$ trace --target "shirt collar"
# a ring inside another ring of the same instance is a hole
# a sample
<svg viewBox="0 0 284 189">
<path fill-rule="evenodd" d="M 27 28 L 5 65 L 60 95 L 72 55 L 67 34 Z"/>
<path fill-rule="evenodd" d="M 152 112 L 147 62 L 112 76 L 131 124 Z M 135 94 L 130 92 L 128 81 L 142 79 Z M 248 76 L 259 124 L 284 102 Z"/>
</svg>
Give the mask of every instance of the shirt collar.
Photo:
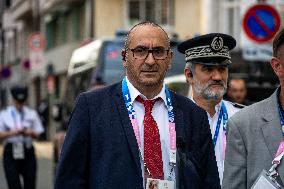
<svg viewBox="0 0 284 189">
<path fill-rule="evenodd" d="M 128 79 L 126 76 L 127 87 L 128 86 L 131 99 L 132 104 L 138 95 L 139 97 L 139 95 L 142 96 L 143 99 L 148 99 L 144 96 L 146 95 L 141 94 L 132 84 Z M 163 86 L 159 94 L 152 99 L 155 99 L 159 97 L 162 98 L 165 104 L 166 104 L 166 99 L 165 88 L 165 84 L 163 84 Z"/>
<path fill-rule="evenodd" d="M 280 108 L 280 110 L 282 114 L 283 115 L 284 115 L 284 111 L 282 105 L 281 104 L 280 97 L 280 93 L 281 89 L 279 86 L 279 89 L 277 91 L 277 101 Z"/>
<path fill-rule="evenodd" d="M 213 117 L 217 114 L 216 113 L 219 114 L 219 112 L 221 105 L 223 101 L 222 99 L 215 107 L 215 112 L 214 116 Z M 197 104 L 194 100 L 192 95 L 190 99 L 196 104 Z M 206 112 L 208 116 L 209 118 L 210 116 L 210 115 L 206 110 Z"/>
</svg>

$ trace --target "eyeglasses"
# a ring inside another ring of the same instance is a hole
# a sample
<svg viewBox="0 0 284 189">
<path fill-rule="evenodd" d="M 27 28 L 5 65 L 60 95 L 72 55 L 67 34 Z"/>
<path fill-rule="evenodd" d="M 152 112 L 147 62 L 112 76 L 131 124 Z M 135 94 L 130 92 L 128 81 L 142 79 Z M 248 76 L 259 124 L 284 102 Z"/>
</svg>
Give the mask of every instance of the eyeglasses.
<svg viewBox="0 0 284 189">
<path fill-rule="evenodd" d="M 135 59 L 144 60 L 148 57 L 149 53 L 153 53 L 152 54 L 155 60 L 162 60 L 166 59 L 168 55 L 169 49 L 159 48 L 150 49 L 139 47 L 138 48 L 130 49 L 132 51 L 133 55 L 133 56 Z"/>
</svg>

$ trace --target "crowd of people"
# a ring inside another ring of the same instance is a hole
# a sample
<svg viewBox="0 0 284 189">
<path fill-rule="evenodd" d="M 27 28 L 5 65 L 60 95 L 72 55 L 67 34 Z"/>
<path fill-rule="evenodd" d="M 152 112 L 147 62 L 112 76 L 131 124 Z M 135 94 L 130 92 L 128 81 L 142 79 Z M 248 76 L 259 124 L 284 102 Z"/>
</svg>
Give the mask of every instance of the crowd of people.
<svg viewBox="0 0 284 189">
<path fill-rule="evenodd" d="M 251 105 L 246 99 L 247 92 L 245 79 L 239 78 L 229 78 L 229 65 L 233 64 L 230 53 L 236 45 L 236 41 L 232 36 L 221 33 L 212 33 L 199 36 L 184 41 L 178 45 L 178 51 L 185 55 L 184 77 L 192 89 L 192 97 L 184 97 L 168 89 L 164 82 L 165 75 L 170 68 L 174 54 L 170 46 L 169 37 L 163 28 L 154 22 L 146 21 L 138 24 L 131 28 L 126 36 L 124 48 L 121 53 L 126 75 L 122 81 L 110 86 L 101 85 L 79 95 L 68 123 L 68 127 L 58 164 L 55 181 L 55 189 L 83 188 L 98 189 L 128 188 L 151 189 L 216 189 L 283 188 L 284 166 L 281 160 L 284 153 L 284 93 L 281 87 L 284 83 L 284 29 L 280 30 L 273 40 L 273 56 L 270 62 L 272 68 L 280 81 L 280 85 L 269 98 Z M 9 188 L 21 188 L 19 176 L 23 177 L 25 189 L 35 188 L 36 168 L 36 160 L 31 139 L 38 137 L 44 130 L 36 112 L 24 105 L 27 95 L 26 88 L 15 87 L 11 91 L 15 103 L 0 113 L 0 138 L 4 140 L 4 167 Z"/>
</svg>

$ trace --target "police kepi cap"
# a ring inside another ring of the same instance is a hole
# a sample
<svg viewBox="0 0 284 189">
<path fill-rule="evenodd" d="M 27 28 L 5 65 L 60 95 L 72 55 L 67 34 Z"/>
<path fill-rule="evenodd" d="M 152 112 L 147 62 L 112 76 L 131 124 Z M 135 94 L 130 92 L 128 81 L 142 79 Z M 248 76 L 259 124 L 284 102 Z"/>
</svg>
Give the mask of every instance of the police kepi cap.
<svg viewBox="0 0 284 189">
<path fill-rule="evenodd" d="M 231 36 L 226 34 L 220 33 L 211 33 L 209 34 L 203 35 L 196 37 L 193 38 L 180 43 L 178 46 L 178 51 L 184 54 L 185 54 L 185 58 L 186 62 L 199 63 L 199 64 L 212 65 L 227 65 L 231 63 L 230 59 L 231 59 L 229 52 L 231 50 L 236 46 L 236 40 Z"/>
<path fill-rule="evenodd" d="M 26 101 L 27 97 L 27 88 L 22 86 L 14 86 L 10 89 L 11 93 L 11 94 L 13 98 L 14 99 L 19 102 L 22 103 Z"/>
</svg>

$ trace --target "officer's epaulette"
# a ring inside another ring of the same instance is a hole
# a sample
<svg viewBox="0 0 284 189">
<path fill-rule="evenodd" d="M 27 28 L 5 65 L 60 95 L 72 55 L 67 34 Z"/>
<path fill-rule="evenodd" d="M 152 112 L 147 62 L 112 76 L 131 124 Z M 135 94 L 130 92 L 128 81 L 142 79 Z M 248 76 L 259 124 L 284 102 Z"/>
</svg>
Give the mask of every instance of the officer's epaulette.
<svg viewBox="0 0 284 189">
<path fill-rule="evenodd" d="M 241 109 L 245 107 L 245 105 L 237 103 L 232 103 L 234 107 L 239 108 Z"/>
</svg>

